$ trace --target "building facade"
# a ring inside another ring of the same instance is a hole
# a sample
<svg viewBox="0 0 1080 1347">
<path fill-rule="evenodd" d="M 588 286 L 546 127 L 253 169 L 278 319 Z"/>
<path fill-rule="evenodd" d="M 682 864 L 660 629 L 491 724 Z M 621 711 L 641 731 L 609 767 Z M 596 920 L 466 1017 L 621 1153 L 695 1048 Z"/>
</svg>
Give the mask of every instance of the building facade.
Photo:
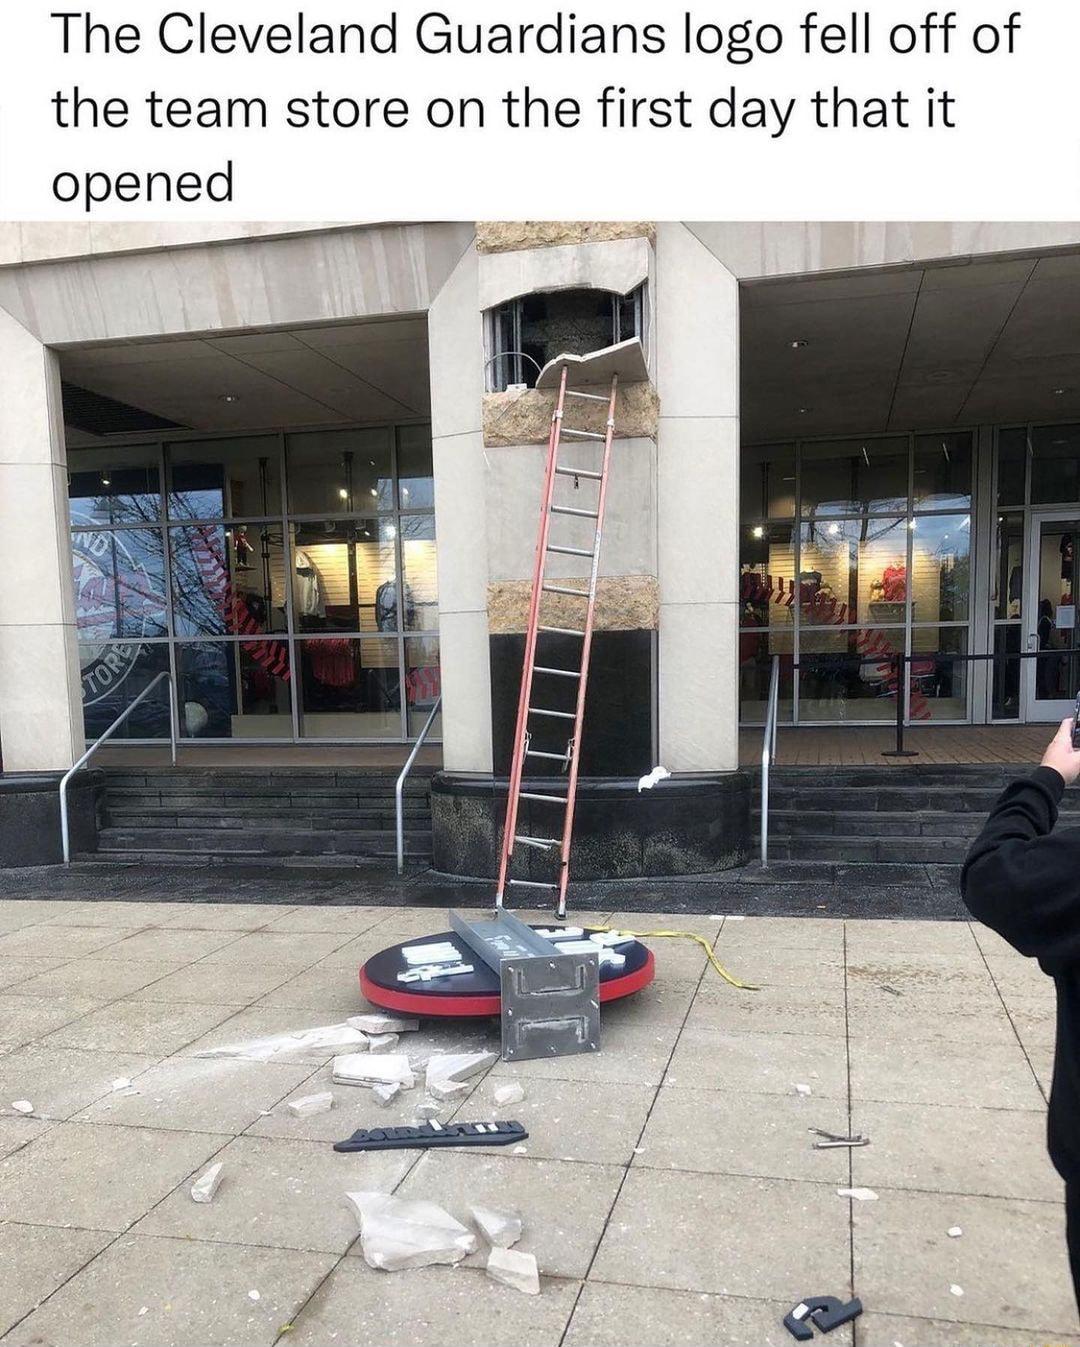
<svg viewBox="0 0 1080 1347">
<path fill-rule="evenodd" d="M 633 823 L 627 872 L 661 873 L 729 864 L 747 854 L 748 785 L 739 772 L 739 726 L 761 725 L 773 662 L 779 658 L 781 719 L 796 725 L 873 725 L 902 715 L 907 722 L 1021 723 L 1063 716 L 1080 684 L 1074 544 L 1080 532 L 1080 225 L 553 223 L 249 226 L 0 225 L 0 548 L 8 581 L 0 592 L 0 746 L 5 774 L 62 772 L 162 672 L 177 688 L 173 710 L 164 684 L 125 722 L 120 738 L 143 744 L 176 735 L 193 749 L 369 747 L 375 755 L 414 739 L 438 700 L 446 868 L 481 874 L 489 864 L 498 782 L 509 761 L 551 396 L 531 385 L 545 360 L 639 337 L 650 377 L 620 389 L 583 764 L 586 810 Z M 684 802 L 662 818 L 629 785 L 659 762 L 683 785 Z M 618 872 L 624 822 L 602 824 L 596 873 Z M 559 574 L 577 578 L 581 564 L 567 556 Z M 643 836 L 662 837 L 649 861 Z"/>
</svg>

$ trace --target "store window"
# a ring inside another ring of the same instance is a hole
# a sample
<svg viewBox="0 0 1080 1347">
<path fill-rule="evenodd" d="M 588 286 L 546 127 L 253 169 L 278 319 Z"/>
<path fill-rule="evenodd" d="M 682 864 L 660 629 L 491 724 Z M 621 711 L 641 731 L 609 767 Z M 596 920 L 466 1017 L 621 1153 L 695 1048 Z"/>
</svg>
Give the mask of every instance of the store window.
<svg viewBox="0 0 1080 1347">
<path fill-rule="evenodd" d="M 582 355 L 636 336 L 644 338 L 644 286 L 639 287 L 625 295 L 597 289 L 573 289 L 533 293 L 515 299 L 487 313 L 488 377 L 489 391 L 502 391 L 513 383 L 533 387 L 539 371 L 548 361 L 564 353 Z"/>
<path fill-rule="evenodd" d="M 178 691 L 178 731 L 184 738 L 208 740 L 402 740 L 415 737 L 439 695 L 438 588 L 430 428 L 411 426 L 181 441 L 119 449 L 71 450 L 70 494 L 73 563 L 87 733 L 96 738 L 161 671 L 173 673 Z M 165 738 L 170 726 L 165 684 L 140 707 L 122 733 L 129 738 Z"/>
</svg>

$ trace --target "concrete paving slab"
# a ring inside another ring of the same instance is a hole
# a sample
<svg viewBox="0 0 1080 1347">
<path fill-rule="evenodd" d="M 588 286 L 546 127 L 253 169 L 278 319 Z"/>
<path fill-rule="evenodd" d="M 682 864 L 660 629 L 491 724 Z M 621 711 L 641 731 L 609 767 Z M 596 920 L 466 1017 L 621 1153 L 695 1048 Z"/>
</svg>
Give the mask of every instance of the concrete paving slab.
<svg viewBox="0 0 1080 1347">
<path fill-rule="evenodd" d="M 269 922 L 296 909 L 286 905 L 268 905 L 189 902 L 169 905 L 173 909 L 155 924 L 167 929 L 217 930 L 250 931 L 261 929 Z"/>
<path fill-rule="evenodd" d="M 878 1312 L 939 1320 L 1012 1326 L 1049 1334 L 1077 1332 L 1077 1312 L 1065 1251 L 1063 1206 L 1053 1203 L 882 1190 L 876 1203 L 855 1203 L 853 1239 L 855 1278 L 861 1297 Z M 946 1232 L 953 1225 L 963 1228 L 963 1236 L 951 1239 Z M 953 1285 L 963 1290 L 959 1296 L 952 1292 Z"/>
<path fill-rule="evenodd" d="M 213 1026 L 235 1014 L 237 1007 L 226 1005 L 185 1004 L 117 1001 L 112 1004 L 83 1015 L 43 1038 L 49 1046 L 67 1046 L 107 1052 L 128 1051 L 153 1055 L 159 1059 L 184 1047 Z M 50 1005 L 41 998 L 20 997 L 22 1005 Z"/>
<path fill-rule="evenodd" d="M 1040 992 L 1035 994 L 1007 991 L 1002 994 L 1007 1012 L 1016 1033 L 1025 1049 L 1053 1048 L 1055 1042 L 1056 1024 L 1056 999 Z"/>
<path fill-rule="evenodd" d="M 689 1088 L 734 1090 L 776 1095 L 796 1095 L 796 1084 L 808 1084 L 813 1097 L 845 1099 L 847 1095 L 847 1071 L 844 1044 L 829 1036 L 788 1033 L 729 1032 L 688 1027 L 682 1031 L 664 1083 Z"/>
<path fill-rule="evenodd" d="M 834 918 L 764 917 L 747 916 L 735 921 L 725 920 L 716 949 L 718 956 L 723 960 L 723 949 L 733 954 L 739 951 L 764 948 L 785 949 L 797 952 L 827 954 L 833 957 L 842 957 L 845 937 L 844 922 Z"/>
<path fill-rule="evenodd" d="M 57 898 L 44 897 L 40 898 L 0 899 L 0 930 L 13 930 L 50 921 L 61 921 L 97 904 L 89 904 L 83 900 L 67 901 Z"/>
<path fill-rule="evenodd" d="M 310 1063 L 279 1064 L 173 1056 L 146 1071 L 132 1083 L 138 1093 L 117 1092 L 106 1094 L 79 1113 L 80 1120 L 177 1131 L 238 1133 L 303 1082 L 311 1073 Z"/>
<path fill-rule="evenodd" d="M 52 1124 L 51 1120 L 15 1115 L 0 1117 L 0 1158 L 16 1151 L 47 1130 Z"/>
<path fill-rule="evenodd" d="M 225 1002 L 246 1006 L 296 975 L 293 970 L 275 965 L 259 965 L 248 968 L 242 966 L 199 963 L 186 965 L 130 994 L 130 999 L 137 1001 L 219 1004 Z"/>
<path fill-rule="evenodd" d="M 994 1325 L 937 1321 L 871 1312 L 864 1313 L 858 1322 L 858 1347 L 922 1347 L 1034 1347 L 1048 1347 L 1047 1335 Z M 1080 1347 L 1080 1335 L 1054 1332 L 1052 1347 Z"/>
<path fill-rule="evenodd" d="M 844 1101 L 810 1097 L 754 1094 L 742 1091 L 700 1090 L 664 1085 L 657 1096 L 640 1143 L 641 1153 L 633 1156 L 634 1167 L 681 1170 L 846 1184 L 849 1174 L 847 1150 L 814 1150 L 810 1126 L 841 1134 L 848 1132 L 847 1110 Z"/>
<path fill-rule="evenodd" d="M 136 1079 L 159 1059 L 155 1055 L 109 1052 L 97 1052 L 38 1044 L 28 1044 L 0 1057 L 0 1112 L 9 1112 L 9 1100 L 29 1099 L 34 1105 L 35 1115 L 42 1118 L 65 1119 L 112 1091 L 112 1082 L 119 1078 Z"/>
<path fill-rule="evenodd" d="M 687 981 L 669 980 L 662 982 L 654 982 L 633 995 L 614 1002 L 604 1003 L 601 1017 L 602 1027 L 619 1024 L 654 1023 L 669 1021 L 680 1023 L 684 1020 L 697 993 L 697 983 Z"/>
<path fill-rule="evenodd" d="M 700 1174 L 635 1168 L 629 1171 L 603 1237 L 590 1275 L 598 1280 L 773 1300 L 795 1299 L 813 1287 L 829 1287 L 829 1294 L 848 1295 L 848 1207 L 831 1186 L 713 1174 L 706 1182 Z"/>
<path fill-rule="evenodd" d="M 919 1041 L 930 1044 L 945 1041 L 966 1044 L 1008 1045 L 1015 1042 L 1015 1033 L 999 997 L 989 982 L 985 991 L 967 993 L 930 991 L 894 996 L 879 989 L 849 989 L 847 1008 L 849 1031 L 853 1038 L 870 1038 L 878 1042 Z"/>
<path fill-rule="evenodd" d="M 1031 1067 L 1045 1096 L 1049 1098 L 1052 1080 L 1054 1059 L 1054 1050 L 1047 1048 L 1033 1047 L 1027 1050 L 1027 1056 Z"/>
<path fill-rule="evenodd" d="M 386 915 L 379 910 L 365 907 L 296 907 L 281 913 L 275 912 L 263 928 L 271 932 L 289 932 L 343 934 L 351 937 L 370 929 L 386 919 Z"/>
<path fill-rule="evenodd" d="M 4 1269 L 4 1276 L 0 1280 L 0 1334 L 5 1333 L 39 1305 L 48 1296 L 73 1276 L 111 1241 L 112 1235 L 100 1231 L 68 1230 L 29 1224 L 2 1222 L 0 1226 L 0 1264 Z"/>
<path fill-rule="evenodd" d="M 1033 1111 L 854 1102 L 852 1112 L 854 1129 L 871 1135 L 872 1145 L 852 1151 L 853 1183 L 873 1188 L 886 1187 L 1006 1197 L 1063 1201 L 1062 1185 L 1046 1154 L 1046 1117 Z"/>
<path fill-rule="evenodd" d="M 516 1347 L 558 1347 L 578 1291 L 578 1282 L 542 1279 L 540 1296 L 525 1296 L 488 1278 L 481 1270 L 435 1266 L 395 1274 L 373 1270 L 357 1259 L 348 1258 L 332 1274 L 299 1315 L 287 1340 L 298 1347 L 322 1347 L 337 1342 L 354 1347 L 471 1347 L 486 1347 L 512 1340 Z"/>
<path fill-rule="evenodd" d="M 70 961 L 64 958 L 39 958 L 3 958 L 0 962 L 0 989 L 15 988 L 24 982 L 42 973 L 64 966 Z"/>
<path fill-rule="evenodd" d="M 946 922 L 918 920 L 912 921 L 896 921 L 888 919 L 865 919 L 848 922 L 845 936 L 848 959 L 860 960 L 870 954 L 879 954 L 889 950 L 899 952 L 924 951 L 928 954 L 949 952 L 958 956 L 970 955 L 976 943 L 971 923 L 966 921 Z"/>
<path fill-rule="evenodd" d="M 886 995 L 919 996 L 928 993 L 969 995 L 974 994 L 992 994 L 995 990 L 993 978 L 976 950 L 971 957 L 957 957 L 950 953 L 943 958 L 931 960 L 890 952 L 862 957 L 850 956 L 847 963 L 847 983 L 850 993 L 872 995 L 876 992 Z"/>
<path fill-rule="evenodd" d="M 369 1005 L 360 990 L 358 971 L 344 964 L 325 966 L 320 964 L 294 974 L 287 980 L 268 990 L 258 1001 L 259 1006 L 274 1007 L 289 1007 L 343 1019 L 350 1015 L 363 1014 Z"/>
<path fill-rule="evenodd" d="M 101 927 L 70 927 L 41 924 L 28 926 L 0 935 L 0 957 L 49 957 L 69 960 L 98 951 L 136 933 L 134 928 L 105 926 Z"/>
<path fill-rule="evenodd" d="M 98 956 L 103 960 L 124 960 L 141 959 L 170 962 L 175 966 L 193 962 L 242 938 L 242 933 L 225 931 L 147 929 L 125 938 L 102 949 Z"/>
<path fill-rule="evenodd" d="M 10 987 L 11 994 L 48 997 L 88 995 L 104 1001 L 124 997 L 171 973 L 175 963 L 138 959 L 126 961 L 88 957 L 74 960 L 31 976 Z"/>
<path fill-rule="evenodd" d="M 77 1344 L 81 1347 L 115 1347 L 119 1341 L 134 1347 L 189 1347 L 193 1344 L 227 1344 L 231 1347 L 269 1347 L 333 1266 L 333 1255 L 181 1240 L 124 1236 L 67 1283 L 4 1340 L 11 1347 L 39 1347 L 43 1344 Z M 250 1291 L 258 1291 L 258 1300 L 251 1299 Z"/>
<path fill-rule="evenodd" d="M 853 1099 L 870 1101 L 954 1105 L 968 1107 L 1043 1110 L 1045 1103 L 1019 1043 L 967 1045 L 942 1039 L 932 1042 L 853 1036 L 849 1044 Z"/>
<path fill-rule="evenodd" d="M 211 1204 L 194 1204 L 185 1185 L 176 1190 L 139 1223 L 135 1233 L 343 1254 L 360 1233 L 355 1211 L 346 1203 L 345 1192 L 360 1189 L 392 1192 L 416 1159 L 415 1153 L 396 1152 L 344 1155 L 319 1142 L 245 1136 L 234 1139 L 213 1157 L 223 1164 L 222 1182 Z"/>
<path fill-rule="evenodd" d="M 492 1068 L 491 1077 L 540 1078 L 634 1084 L 658 1085 L 663 1077 L 680 1032 L 680 1023 L 675 1020 L 622 1022 L 615 1014 L 601 1015 L 601 1051 L 551 1059 L 498 1063 Z"/>
<path fill-rule="evenodd" d="M 138 928 L 161 925 L 170 913 L 182 905 L 168 902 L 138 902 L 103 899 L 99 901 L 55 905 L 63 909 L 52 913 L 44 919 L 50 924 L 78 927 L 110 926 L 132 928 Z"/>
<path fill-rule="evenodd" d="M 810 985 L 790 987 L 763 986 L 759 991 L 748 992 L 711 982 L 700 989 L 686 1022 L 688 1029 L 709 1029 L 732 1033 L 745 1032 L 815 1034 L 843 1040 L 847 1026 L 843 986 L 829 987 Z"/>
<path fill-rule="evenodd" d="M 42 1037 L 80 1020 L 105 1005 L 105 998 L 66 995 L 48 998 L 18 995 L 10 991 L 0 993 L 0 1034 L 8 1045 L 13 1047 Z"/>
<path fill-rule="evenodd" d="M 62 1122 L 0 1162 L 0 1219 L 121 1232 L 146 1212 L 228 1140 L 226 1136 L 157 1131 L 77 1122 Z"/>
<path fill-rule="evenodd" d="M 205 956 L 205 962 L 250 966 L 266 964 L 283 966 L 301 970 L 324 958 L 348 942 L 348 933 L 330 934 L 257 930 L 240 936 Z"/>
<path fill-rule="evenodd" d="M 564 1340 L 565 1347 L 625 1347 L 628 1342 L 647 1343 L 655 1347 L 699 1347 L 706 1343 L 713 1347 L 789 1347 L 793 1340 L 781 1322 L 794 1303 L 701 1294 L 655 1288 L 608 1284 L 590 1279 L 583 1288 Z M 845 1325 L 828 1336 L 829 1347 L 851 1347 L 853 1329 Z"/>
<path fill-rule="evenodd" d="M 205 1033 L 193 1038 L 183 1049 L 184 1055 L 192 1055 L 214 1048 L 282 1035 L 331 1024 L 343 1023 L 346 1016 L 313 1010 L 258 1004 L 235 1010 Z M 343 1047 L 330 1048 L 309 1046 L 286 1055 L 278 1060 L 318 1064 L 329 1061 L 333 1056 L 351 1049 Z M 358 1010 L 354 1008 L 350 1013 L 357 1014 Z"/>
<path fill-rule="evenodd" d="M 574 1164 L 473 1150 L 468 1152 L 426 1152 L 400 1185 L 399 1196 L 424 1198 L 437 1202 L 462 1221 L 468 1220 L 468 1204 L 475 1202 L 499 1208 L 509 1206 L 522 1212 L 525 1232 L 515 1249 L 535 1254 L 541 1274 L 576 1279 L 585 1277 L 625 1170 L 611 1165 Z M 485 1252 L 470 1257 L 470 1263 L 484 1262 Z M 350 1251 L 350 1257 L 359 1255 L 359 1245 Z"/>
<path fill-rule="evenodd" d="M 731 951 L 730 971 L 738 976 L 740 981 L 748 982 L 764 990 L 800 990 L 819 989 L 829 992 L 844 992 L 845 970 L 842 953 L 830 949 L 806 952 L 783 946 L 773 946 L 763 941 L 755 946 L 739 947 Z M 722 980 L 709 975 L 702 982 L 702 992 L 721 990 L 725 985 Z M 715 951 L 720 958 L 720 943 Z"/>
</svg>

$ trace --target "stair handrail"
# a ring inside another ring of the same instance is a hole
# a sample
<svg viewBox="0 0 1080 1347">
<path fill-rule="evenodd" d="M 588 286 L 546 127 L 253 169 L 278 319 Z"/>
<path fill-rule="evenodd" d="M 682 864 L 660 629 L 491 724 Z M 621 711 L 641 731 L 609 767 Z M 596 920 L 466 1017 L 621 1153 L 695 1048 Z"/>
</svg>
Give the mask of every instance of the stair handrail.
<svg viewBox="0 0 1080 1347">
<path fill-rule="evenodd" d="M 779 655 L 773 655 L 772 661 L 761 760 L 760 856 L 762 870 L 768 868 L 769 790 L 770 784 L 770 767 L 776 756 L 780 661 Z"/>
<path fill-rule="evenodd" d="M 169 689 L 169 732 L 171 765 L 175 768 L 177 761 L 177 712 L 175 684 L 169 671 L 162 671 L 145 688 L 95 741 L 61 779 L 59 787 L 60 821 L 64 864 L 68 865 L 71 861 L 67 789 L 71 780 L 146 698 L 162 680 L 167 680 Z"/>
<path fill-rule="evenodd" d="M 420 732 L 396 782 L 395 791 L 396 821 L 397 872 L 400 876 L 404 871 L 404 814 L 403 793 L 405 782 L 419 752 L 425 741 L 441 705 L 441 693 L 436 700 L 425 724 Z"/>
</svg>

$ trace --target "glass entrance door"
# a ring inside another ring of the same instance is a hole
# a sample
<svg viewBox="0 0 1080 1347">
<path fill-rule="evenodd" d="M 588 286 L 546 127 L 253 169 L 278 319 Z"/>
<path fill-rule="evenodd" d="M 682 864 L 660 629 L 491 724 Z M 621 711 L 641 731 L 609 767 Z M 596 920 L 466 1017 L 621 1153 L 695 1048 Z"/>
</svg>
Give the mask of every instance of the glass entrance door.
<svg viewBox="0 0 1080 1347">
<path fill-rule="evenodd" d="M 1026 716 L 1029 721 L 1059 721 L 1072 711 L 1080 684 L 1080 592 L 1076 584 L 1076 547 L 1080 539 L 1080 513 L 1074 511 L 1035 511 L 1030 518 L 1028 542 L 1029 572 L 1025 627 L 1027 650 L 1039 652 L 1039 658 L 1023 660 Z"/>
</svg>

